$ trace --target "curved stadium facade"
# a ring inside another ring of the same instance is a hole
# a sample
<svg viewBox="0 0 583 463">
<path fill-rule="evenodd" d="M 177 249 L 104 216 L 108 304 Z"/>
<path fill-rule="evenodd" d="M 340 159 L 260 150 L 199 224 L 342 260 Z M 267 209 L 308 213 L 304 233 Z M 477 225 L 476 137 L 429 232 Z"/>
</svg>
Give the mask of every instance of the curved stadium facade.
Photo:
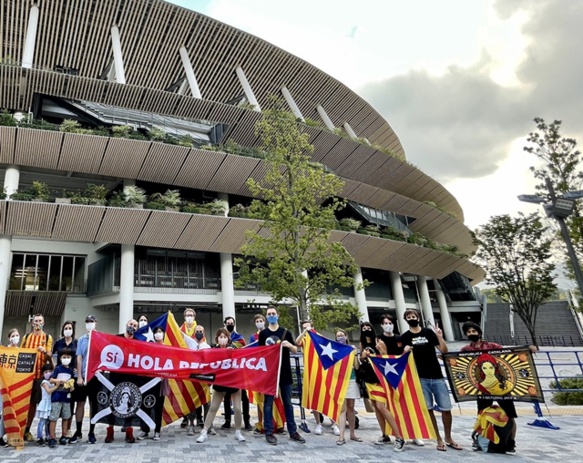
<svg viewBox="0 0 583 463">
<path fill-rule="evenodd" d="M 323 164 L 346 182 L 342 196 L 349 201 L 341 216 L 415 237 L 404 242 L 391 236 L 334 231 L 331 237 L 345 245 L 361 268 L 354 280 L 368 279 L 372 284 L 364 290 L 342 292 L 374 323 L 384 311 L 400 316 L 406 308 L 419 308 L 427 322 L 439 322 L 449 340 L 460 336 L 459 323 L 468 319 L 479 320 L 481 307 L 471 285 L 483 279 L 483 271 L 466 259 L 474 248 L 458 202 L 443 186 L 407 162 L 402 145 L 387 121 L 349 88 L 308 63 L 256 37 L 195 12 L 157 0 L 59 0 L 50 1 L 6 0 L 1 5 L 0 107 L 5 109 L 0 127 L 0 166 L 7 198 L 0 200 L 0 322 L 3 334 L 11 327 L 23 328 L 30 313 L 44 312 L 49 330 L 56 334 L 64 319 L 82 321 L 87 313 L 95 314 L 103 331 L 115 331 L 135 314 L 160 314 L 171 309 L 179 315 L 186 306 L 197 308 L 197 321 L 212 331 L 222 324 L 223 315 L 237 315 L 238 331 L 246 334 L 252 330 L 251 317 L 270 301 L 258 288 L 235 289 L 232 260 L 244 242 L 246 229 L 261 229 L 260 221 L 232 216 L 252 199 L 246 185 L 247 178 L 261 179 L 266 169 L 261 157 L 255 155 L 259 142 L 253 128 L 275 94 L 287 103 L 315 147 L 312 159 Z M 176 188 L 191 207 L 182 211 L 118 207 L 119 192 L 135 184 L 150 195 Z M 89 184 L 106 186 L 108 202 L 88 204 L 53 203 L 53 197 L 78 196 Z M 215 216 L 203 203 L 221 204 L 227 204 L 226 212 Z M 57 130 L 64 120 L 76 120 L 80 126 L 65 132 Z M 39 183 L 48 186 L 49 195 L 39 193 Z"/>
</svg>

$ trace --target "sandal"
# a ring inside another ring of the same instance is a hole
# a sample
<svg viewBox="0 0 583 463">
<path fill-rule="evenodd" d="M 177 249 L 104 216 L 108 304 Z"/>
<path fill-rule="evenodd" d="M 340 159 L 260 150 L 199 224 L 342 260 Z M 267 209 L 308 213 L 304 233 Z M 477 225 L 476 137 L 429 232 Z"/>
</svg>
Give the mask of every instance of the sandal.
<svg viewBox="0 0 583 463">
<path fill-rule="evenodd" d="M 455 442 L 446 442 L 445 444 L 446 446 L 456 450 L 463 450 L 463 449 L 459 444 L 454 441 Z"/>
<path fill-rule="evenodd" d="M 360 437 L 354 436 L 350 436 L 350 440 L 358 442 L 363 442 L 363 441 Z"/>
<path fill-rule="evenodd" d="M 336 445 L 340 446 L 345 444 L 346 443 L 345 439 L 340 439 L 336 441 Z"/>
<path fill-rule="evenodd" d="M 440 444 L 438 443 L 436 448 L 438 451 L 442 451 L 445 452 L 446 450 L 446 446 L 443 442 Z"/>
</svg>

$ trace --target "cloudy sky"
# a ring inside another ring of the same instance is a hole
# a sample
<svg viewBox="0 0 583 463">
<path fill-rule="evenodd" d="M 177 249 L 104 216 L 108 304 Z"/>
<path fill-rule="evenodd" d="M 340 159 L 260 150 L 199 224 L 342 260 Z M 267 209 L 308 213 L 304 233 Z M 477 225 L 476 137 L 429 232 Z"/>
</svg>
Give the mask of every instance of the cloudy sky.
<svg viewBox="0 0 583 463">
<path fill-rule="evenodd" d="M 362 0 L 358 2 L 343 0 L 297 0 L 290 2 L 267 0 L 173 0 L 178 4 L 197 11 L 260 37 L 310 62 L 356 91 L 379 111 L 396 130 L 411 162 L 443 184 L 454 194 L 464 209 L 466 225 L 473 228 L 485 223 L 491 215 L 535 210 L 515 198 L 520 193 L 534 193 L 534 183 L 528 168 L 537 161 L 523 150 L 526 135 L 534 129 L 533 117 L 540 116 L 548 121 L 563 120 L 563 134 L 583 140 L 583 130 L 579 118 L 583 101 L 583 49 L 583 2 L 554 0 Z"/>
</svg>

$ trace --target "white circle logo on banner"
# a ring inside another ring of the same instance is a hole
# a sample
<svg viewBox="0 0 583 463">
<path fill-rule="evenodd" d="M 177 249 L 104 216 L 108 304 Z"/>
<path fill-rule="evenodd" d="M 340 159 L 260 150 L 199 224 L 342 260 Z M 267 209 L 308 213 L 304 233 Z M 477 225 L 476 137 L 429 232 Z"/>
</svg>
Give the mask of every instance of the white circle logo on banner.
<svg viewBox="0 0 583 463">
<path fill-rule="evenodd" d="M 100 367 L 104 367 L 110 370 L 114 370 L 118 369 L 122 366 L 124 359 L 124 354 L 121 348 L 117 346 L 113 345 L 108 345 L 102 350 L 100 359 L 101 363 Z"/>
</svg>

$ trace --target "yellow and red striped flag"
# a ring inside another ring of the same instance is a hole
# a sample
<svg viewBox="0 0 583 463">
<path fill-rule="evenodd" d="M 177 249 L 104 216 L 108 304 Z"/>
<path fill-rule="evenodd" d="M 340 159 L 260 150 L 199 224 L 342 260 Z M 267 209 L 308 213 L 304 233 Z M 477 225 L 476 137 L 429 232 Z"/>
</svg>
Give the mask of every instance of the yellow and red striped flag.
<svg viewBox="0 0 583 463">
<path fill-rule="evenodd" d="M 425 401 L 421 385 L 413 358 L 410 352 L 399 356 L 370 356 L 369 359 L 381 385 L 369 392 L 373 401 L 376 394 L 383 394 L 377 398 L 387 404 L 387 408 L 392 413 L 404 439 L 436 439 L 436 434 Z M 390 435 L 395 435 L 388 425 L 385 434 Z"/>
<path fill-rule="evenodd" d="M 0 390 L 3 402 L 3 410 L 2 419 L 4 420 L 5 432 L 8 438 L 8 444 L 20 450 L 24 449 L 23 432 L 26 425 L 30 402 L 32 385 L 34 378 L 34 368 L 37 351 L 33 349 L 21 349 L 0 347 L 0 356 L 2 360 L 0 367 Z"/>
<path fill-rule="evenodd" d="M 285 414 L 281 397 L 277 396 L 274 400 L 273 407 L 273 422 L 275 430 L 283 429 L 285 422 Z M 248 391 L 249 402 L 256 405 L 259 409 L 258 414 L 258 421 L 256 428 L 261 431 L 264 431 L 263 420 L 264 394 L 251 391 Z"/>
<path fill-rule="evenodd" d="M 338 420 L 346 394 L 354 363 L 355 351 L 353 347 L 330 340 L 310 330 L 304 338 L 303 353 L 304 370 L 303 375 L 302 398 L 302 407 L 318 411 L 334 421 Z"/>
</svg>

